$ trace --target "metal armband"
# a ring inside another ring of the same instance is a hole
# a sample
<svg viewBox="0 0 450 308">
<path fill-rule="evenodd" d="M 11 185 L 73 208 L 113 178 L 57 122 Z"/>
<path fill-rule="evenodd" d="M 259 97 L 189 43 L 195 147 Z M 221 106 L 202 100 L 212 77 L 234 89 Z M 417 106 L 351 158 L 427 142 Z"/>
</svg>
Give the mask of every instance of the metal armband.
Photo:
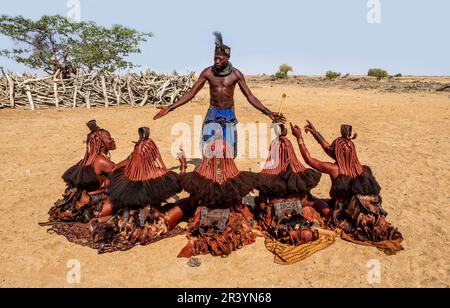
<svg viewBox="0 0 450 308">
<path fill-rule="evenodd" d="M 314 136 L 317 141 L 317 142 L 321 143 L 324 139 L 324 138 L 321 134 L 320 132 L 317 132 L 315 136 Z"/>
</svg>

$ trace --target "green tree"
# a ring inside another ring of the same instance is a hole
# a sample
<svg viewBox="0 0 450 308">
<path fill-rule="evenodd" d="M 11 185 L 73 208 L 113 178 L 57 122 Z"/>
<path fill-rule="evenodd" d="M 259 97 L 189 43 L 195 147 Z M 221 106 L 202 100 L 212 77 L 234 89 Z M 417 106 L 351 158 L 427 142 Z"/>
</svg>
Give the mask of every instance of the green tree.
<svg viewBox="0 0 450 308">
<path fill-rule="evenodd" d="M 92 22 L 73 22 L 61 15 L 49 16 L 43 16 L 40 20 L 34 21 L 21 16 L 11 17 L 3 14 L 0 18 L 0 33 L 11 38 L 15 42 L 16 48 L 0 50 L 0 55 L 7 57 L 35 69 L 41 69 L 50 74 L 52 73 L 56 65 L 71 65 L 90 72 L 95 70 L 112 72 L 118 69 L 131 68 L 135 66 L 133 63 L 126 61 L 126 57 L 132 54 L 141 52 L 139 45 L 154 34 L 147 33 L 124 27 L 120 25 L 115 25 L 110 28 L 99 26 Z"/>
<path fill-rule="evenodd" d="M 389 73 L 385 70 L 377 68 L 373 68 L 368 70 L 368 76 L 375 77 L 379 78 L 377 79 L 384 78 L 385 78 L 389 76 Z"/>
<path fill-rule="evenodd" d="M 280 79 L 284 79 L 288 77 L 288 73 L 294 70 L 293 69 L 293 68 L 287 64 L 283 64 L 279 66 L 279 70 L 272 76 L 275 78 Z"/>
<path fill-rule="evenodd" d="M 341 76 L 341 73 L 336 72 L 332 71 L 327 71 L 326 74 L 326 78 L 332 80 L 337 78 Z"/>
</svg>

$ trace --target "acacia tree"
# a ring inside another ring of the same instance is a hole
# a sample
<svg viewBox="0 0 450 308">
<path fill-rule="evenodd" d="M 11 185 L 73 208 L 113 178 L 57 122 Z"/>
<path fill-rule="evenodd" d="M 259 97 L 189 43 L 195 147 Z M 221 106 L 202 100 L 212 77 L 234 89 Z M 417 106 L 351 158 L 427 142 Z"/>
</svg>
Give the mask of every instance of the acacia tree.
<svg viewBox="0 0 450 308">
<path fill-rule="evenodd" d="M 15 47 L 11 49 L 0 50 L 0 55 L 7 57 L 35 69 L 41 69 L 50 74 L 54 71 L 55 65 L 73 66 L 86 71 L 107 71 L 112 72 L 118 69 L 131 68 L 136 65 L 126 60 L 126 57 L 132 54 L 141 52 L 139 45 L 154 34 L 142 32 L 119 25 L 114 25 L 110 28 L 99 26 L 93 22 L 74 22 L 60 15 L 50 16 L 43 16 L 40 20 L 34 21 L 21 16 L 13 17 L 2 15 L 0 19 L 0 33 L 11 38 L 15 43 Z"/>
<path fill-rule="evenodd" d="M 292 71 L 293 71 L 293 67 L 287 64 L 283 64 L 279 66 L 279 70 L 272 76 L 279 79 L 283 79 L 288 78 L 288 73 Z"/>
</svg>

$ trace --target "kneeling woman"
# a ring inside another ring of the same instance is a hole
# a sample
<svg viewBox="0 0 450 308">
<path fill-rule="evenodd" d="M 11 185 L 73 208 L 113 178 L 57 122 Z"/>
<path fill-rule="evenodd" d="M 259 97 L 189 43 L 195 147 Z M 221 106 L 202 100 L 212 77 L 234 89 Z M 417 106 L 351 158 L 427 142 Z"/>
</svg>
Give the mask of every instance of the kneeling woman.
<svg viewBox="0 0 450 308">
<path fill-rule="evenodd" d="M 169 235 L 170 230 L 175 227 L 184 214 L 183 205 L 162 206 L 166 200 L 182 190 L 178 182 L 178 175 L 174 172 L 168 170 L 163 161 L 157 146 L 150 137 L 150 128 L 144 127 L 139 129 L 139 140 L 130 156 L 124 161 L 118 164 L 117 168 L 109 175 L 110 184 L 107 190 L 115 215 L 107 221 L 94 224 L 93 231 L 95 243 L 111 244 L 116 249 L 123 247 L 129 248 L 136 244 L 144 245 L 161 239 Z"/>
<path fill-rule="evenodd" d="M 87 136 L 85 157 L 78 163 L 67 170 L 62 177 L 66 184 L 67 188 L 62 200 L 58 200 L 49 212 L 51 222 L 80 222 L 87 223 L 93 218 L 108 215 L 110 211 L 110 206 L 105 192 L 105 188 L 108 184 L 107 177 L 116 166 L 109 157 L 109 151 L 116 150 L 116 145 L 114 140 L 108 131 L 97 126 L 96 120 L 93 120 L 87 123 L 90 132 Z"/>
<path fill-rule="evenodd" d="M 259 196 L 256 200 L 256 208 L 255 213 L 260 227 L 270 237 L 285 244 L 298 245 L 313 241 L 318 238 L 318 231 L 311 228 L 314 220 L 321 220 L 320 215 L 313 207 L 313 203 L 307 200 L 307 195 L 319 182 L 321 177 L 321 173 L 311 169 L 306 169 L 297 158 L 291 142 L 286 138 L 287 130 L 284 125 L 280 125 L 281 133 L 271 144 L 269 156 L 264 168 L 259 176 L 258 184 Z"/>
<path fill-rule="evenodd" d="M 331 199 L 327 203 L 333 211 L 328 223 L 333 228 L 337 227 L 342 230 L 344 239 L 363 245 L 374 246 L 391 255 L 402 249 L 401 243 L 403 239 L 400 232 L 386 221 L 387 214 L 383 208 L 380 193 L 381 188 L 372 173 L 369 167 L 361 165 L 358 159 L 355 146 L 352 140 L 356 138 L 356 133 L 352 138 L 352 127 L 348 125 L 341 125 L 341 136 L 330 145 L 317 131 L 309 121 L 305 131 L 311 132 L 330 157 L 334 159 L 334 163 L 319 161 L 311 156 L 303 140 L 301 129 L 297 126 L 292 126 L 293 135 L 297 138 L 301 153 L 306 163 L 315 169 L 328 174 L 333 182 L 330 193 Z"/>
<path fill-rule="evenodd" d="M 181 175 L 180 183 L 185 190 L 190 193 L 191 204 L 197 209 L 188 226 L 188 245 L 180 252 L 179 256 L 188 258 L 192 256 L 211 253 L 212 255 L 225 257 L 234 251 L 254 242 L 255 236 L 252 231 L 253 214 L 242 202 L 242 198 L 254 189 L 256 177 L 254 173 L 239 171 L 233 159 L 234 153 L 232 147 L 228 146 L 227 142 L 219 138 L 207 141 L 204 146 L 205 151 L 203 159 L 200 165 L 195 171 Z"/>
</svg>

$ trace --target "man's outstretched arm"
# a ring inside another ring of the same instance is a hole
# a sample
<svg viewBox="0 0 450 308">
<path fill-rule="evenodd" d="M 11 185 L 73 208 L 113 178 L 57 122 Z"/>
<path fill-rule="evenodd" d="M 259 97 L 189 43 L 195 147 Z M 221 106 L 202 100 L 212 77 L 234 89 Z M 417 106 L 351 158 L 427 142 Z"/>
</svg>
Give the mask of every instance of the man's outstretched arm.
<svg viewBox="0 0 450 308">
<path fill-rule="evenodd" d="M 161 110 L 154 117 L 153 119 L 156 120 L 164 116 L 175 109 L 184 105 L 193 99 L 196 95 L 203 87 L 207 81 L 206 77 L 206 73 L 207 69 L 205 69 L 200 75 L 198 80 L 196 81 L 191 89 L 173 105 L 169 107 L 165 106 L 157 108 Z"/>
<path fill-rule="evenodd" d="M 242 73 L 238 70 L 237 70 L 235 71 L 238 77 L 238 83 L 241 90 L 244 95 L 247 99 L 250 104 L 257 109 L 263 113 L 268 116 L 273 120 L 281 121 L 285 121 L 285 117 L 275 112 L 272 112 L 260 102 L 258 98 L 255 96 L 253 94 L 249 88 Z"/>
</svg>

